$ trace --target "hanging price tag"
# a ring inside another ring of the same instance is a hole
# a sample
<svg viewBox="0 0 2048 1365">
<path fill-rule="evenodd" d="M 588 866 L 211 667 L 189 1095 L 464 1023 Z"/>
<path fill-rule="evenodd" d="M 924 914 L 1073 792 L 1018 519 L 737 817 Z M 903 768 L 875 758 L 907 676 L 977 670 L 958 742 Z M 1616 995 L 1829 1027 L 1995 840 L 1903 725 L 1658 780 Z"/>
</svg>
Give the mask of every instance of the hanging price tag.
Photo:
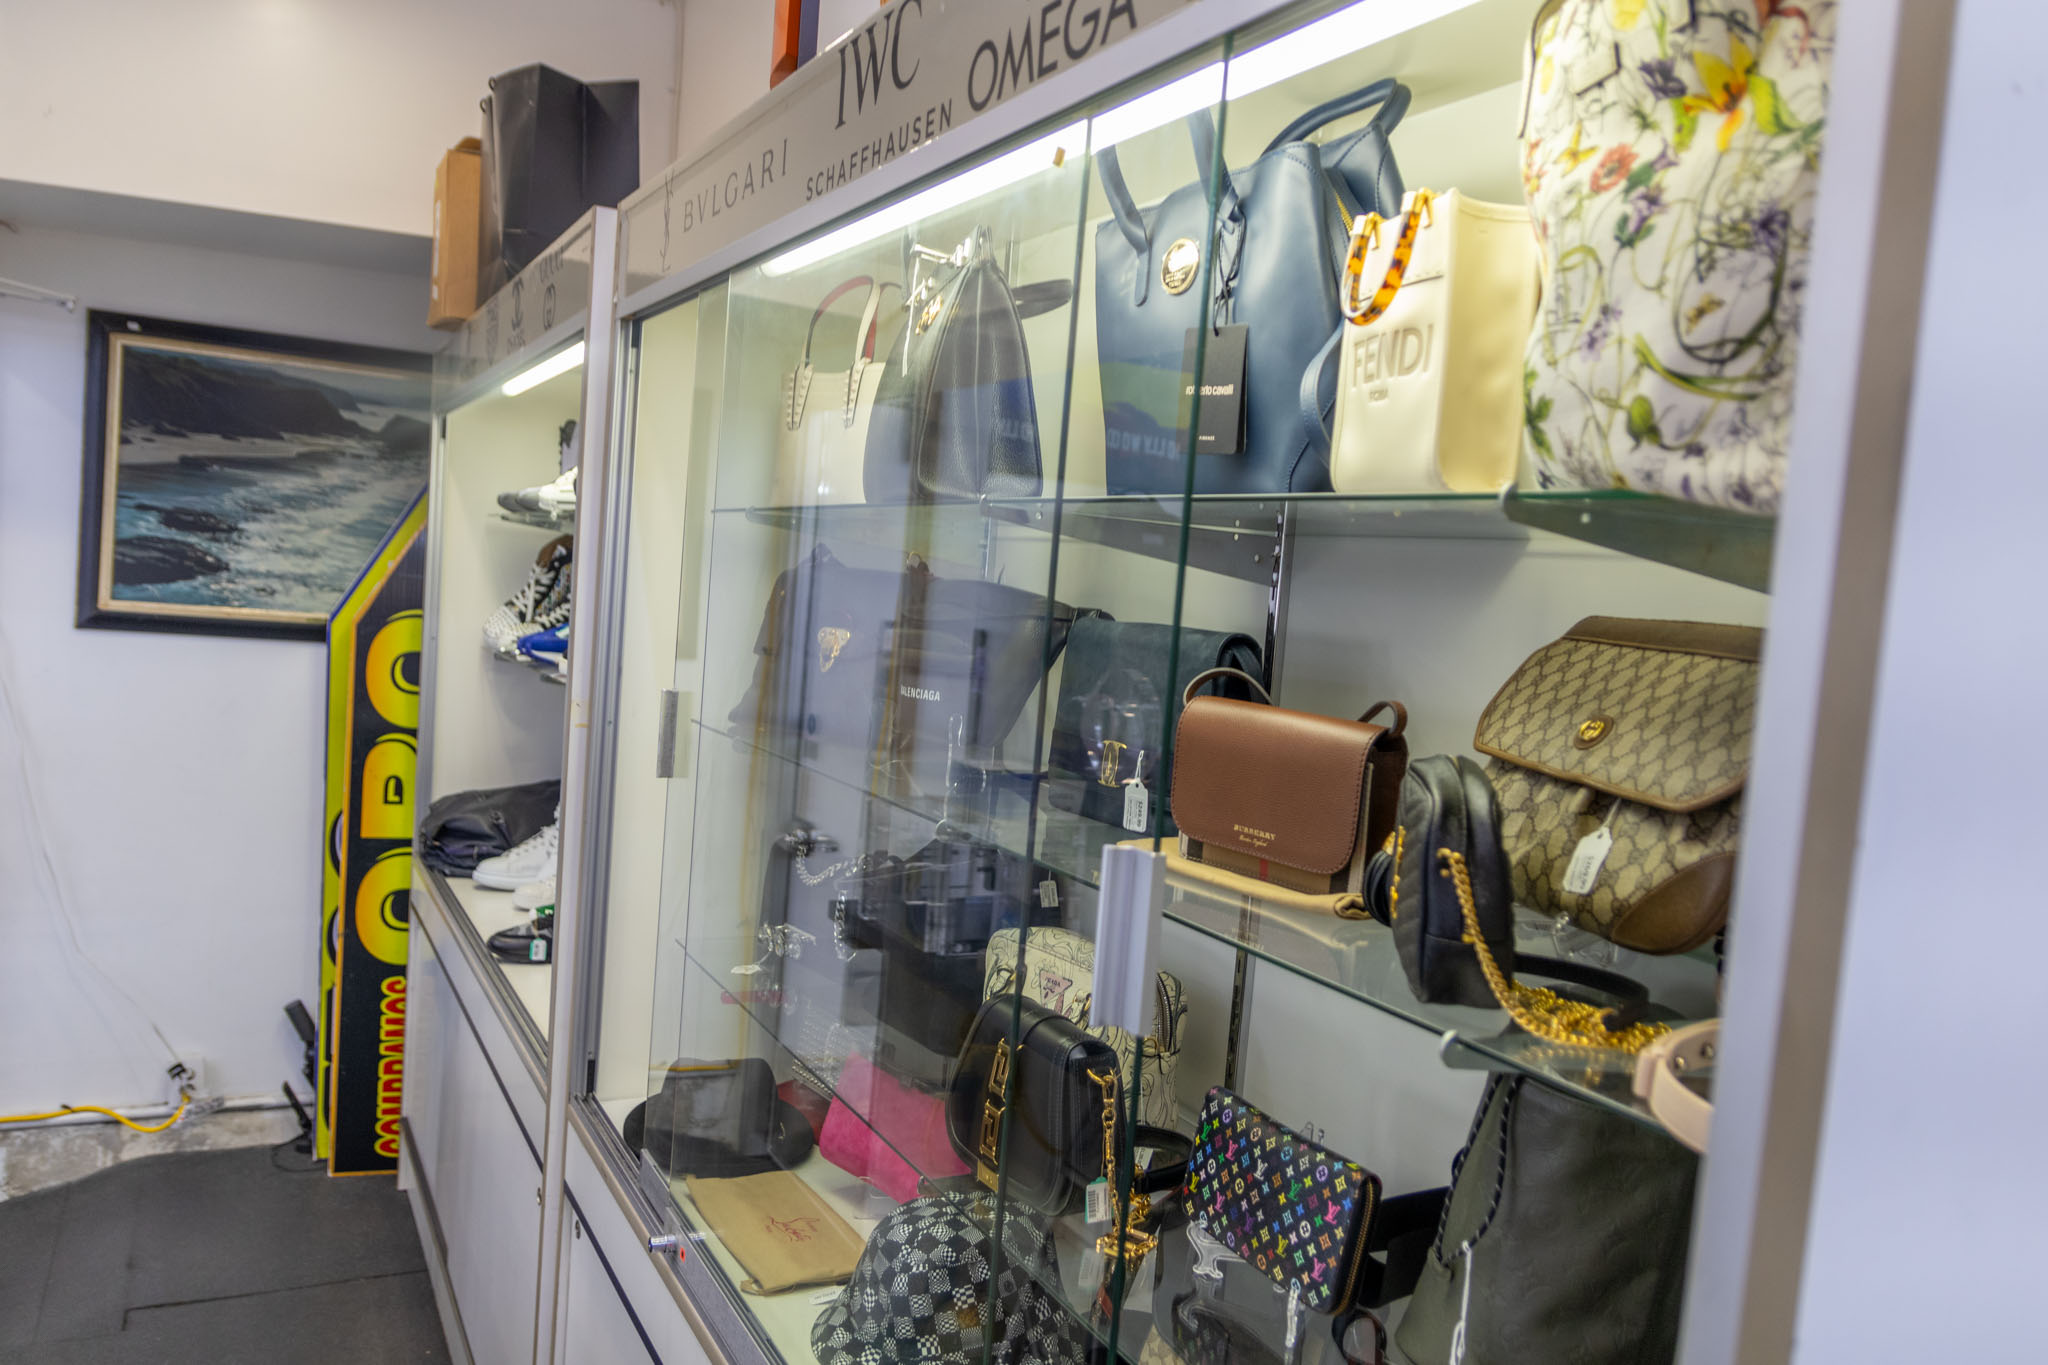
<svg viewBox="0 0 2048 1365">
<path fill-rule="evenodd" d="M 1106 1178 L 1098 1178 L 1087 1185 L 1085 1191 L 1085 1222 L 1092 1227 L 1110 1223 L 1113 1213 L 1113 1190 Z"/>
<path fill-rule="evenodd" d="M 1613 843 L 1613 834 L 1604 824 L 1580 841 L 1569 865 L 1563 886 L 1568 894 L 1584 895 L 1592 891 Z"/>
<path fill-rule="evenodd" d="M 1149 791 L 1144 785 L 1134 782 L 1124 787 L 1123 826 L 1128 831 L 1141 834 L 1147 831 L 1149 824 Z"/>
<path fill-rule="evenodd" d="M 1056 909 L 1059 904 L 1057 885 L 1053 879 L 1048 878 L 1041 881 L 1038 885 L 1038 897 L 1040 907 L 1046 909 Z"/>
</svg>

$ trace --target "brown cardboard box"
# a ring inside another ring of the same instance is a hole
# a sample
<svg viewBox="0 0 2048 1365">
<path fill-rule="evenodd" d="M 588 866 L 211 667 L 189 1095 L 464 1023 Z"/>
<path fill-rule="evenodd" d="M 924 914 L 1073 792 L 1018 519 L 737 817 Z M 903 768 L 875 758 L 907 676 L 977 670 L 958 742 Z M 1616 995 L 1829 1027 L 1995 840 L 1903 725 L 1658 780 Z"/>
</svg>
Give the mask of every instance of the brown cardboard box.
<svg viewBox="0 0 2048 1365">
<path fill-rule="evenodd" d="M 435 175 L 433 245 L 428 322 L 431 327 L 451 330 L 459 327 L 477 308 L 481 204 L 481 142 L 476 138 L 465 138 L 445 155 Z"/>
</svg>

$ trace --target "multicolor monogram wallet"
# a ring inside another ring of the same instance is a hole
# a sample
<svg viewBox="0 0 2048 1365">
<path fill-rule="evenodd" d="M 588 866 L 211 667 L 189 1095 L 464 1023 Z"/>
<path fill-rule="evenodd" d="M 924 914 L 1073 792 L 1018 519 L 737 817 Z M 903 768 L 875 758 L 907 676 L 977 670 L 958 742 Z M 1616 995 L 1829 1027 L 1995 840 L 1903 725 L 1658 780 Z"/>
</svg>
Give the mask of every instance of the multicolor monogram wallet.
<svg viewBox="0 0 2048 1365">
<path fill-rule="evenodd" d="M 1249 1265 L 1288 1291 L 1290 1303 L 1323 1314 L 1344 1314 L 1388 1304 L 1412 1290 L 1444 1204 L 1444 1189 L 1423 1189 L 1388 1199 L 1380 1198 L 1380 1177 L 1288 1128 L 1219 1085 L 1203 1103 L 1181 1199 L 1190 1217 Z"/>
<path fill-rule="evenodd" d="M 1325 1314 L 1342 1312 L 1379 1286 L 1379 1267 L 1368 1254 L 1368 1239 L 1380 1204 L 1381 1182 L 1375 1174 L 1286 1128 L 1224 1087 L 1210 1089 L 1200 1116 L 1184 1190 L 1184 1207 L 1212 1236 L 1268 1277 L 1292 1290 L 1298 1285 L 1302 1307 Z"/>
</svg>

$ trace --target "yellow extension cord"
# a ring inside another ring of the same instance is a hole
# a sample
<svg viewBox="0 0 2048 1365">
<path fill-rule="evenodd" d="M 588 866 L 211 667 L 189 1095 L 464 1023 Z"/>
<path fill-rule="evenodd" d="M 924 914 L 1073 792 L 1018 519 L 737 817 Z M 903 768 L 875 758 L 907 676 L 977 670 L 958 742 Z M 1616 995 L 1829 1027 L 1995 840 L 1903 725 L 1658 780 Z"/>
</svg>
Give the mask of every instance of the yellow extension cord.
<svg viewBox="0 0 2048 1365">
<path fill-rule="evenodd" d="M 49 1120 L 85 1113 L 102 1114 L 136 1132 L 147 1134 L 161 1132 L 176 1124 L 184 1115 L 190 1104 L 190 1099 L 181 1102 L 175 1112 L 162 1122 L 154 1125 L 140 1124 L 109 1108 L 94 1105 L 68 1106 L 46 1113 L 11 1115 L 0 1115 L 0 1126 Z"/>
</svg>

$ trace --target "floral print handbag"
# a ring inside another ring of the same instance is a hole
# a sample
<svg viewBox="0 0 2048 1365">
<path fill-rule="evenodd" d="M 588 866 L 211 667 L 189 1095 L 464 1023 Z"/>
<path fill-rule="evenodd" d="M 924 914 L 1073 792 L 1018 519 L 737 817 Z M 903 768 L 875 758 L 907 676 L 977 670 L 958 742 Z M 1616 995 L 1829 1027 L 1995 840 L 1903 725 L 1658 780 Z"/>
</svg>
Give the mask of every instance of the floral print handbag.
<svg viewBox="0 0 2048 1365">
<path fill-rule="evenodd" d="M 1783 481 L 1838 0 L 1553 0 L 1539 11 L 1527 56 L 1522 134 L 1524 185 L 1543 265 L 1544 296 L 1525 358 L 1524 479 L 1540 488 L 1627 488 L 1762 514 L 1775 514 Z"/>
</svg>

